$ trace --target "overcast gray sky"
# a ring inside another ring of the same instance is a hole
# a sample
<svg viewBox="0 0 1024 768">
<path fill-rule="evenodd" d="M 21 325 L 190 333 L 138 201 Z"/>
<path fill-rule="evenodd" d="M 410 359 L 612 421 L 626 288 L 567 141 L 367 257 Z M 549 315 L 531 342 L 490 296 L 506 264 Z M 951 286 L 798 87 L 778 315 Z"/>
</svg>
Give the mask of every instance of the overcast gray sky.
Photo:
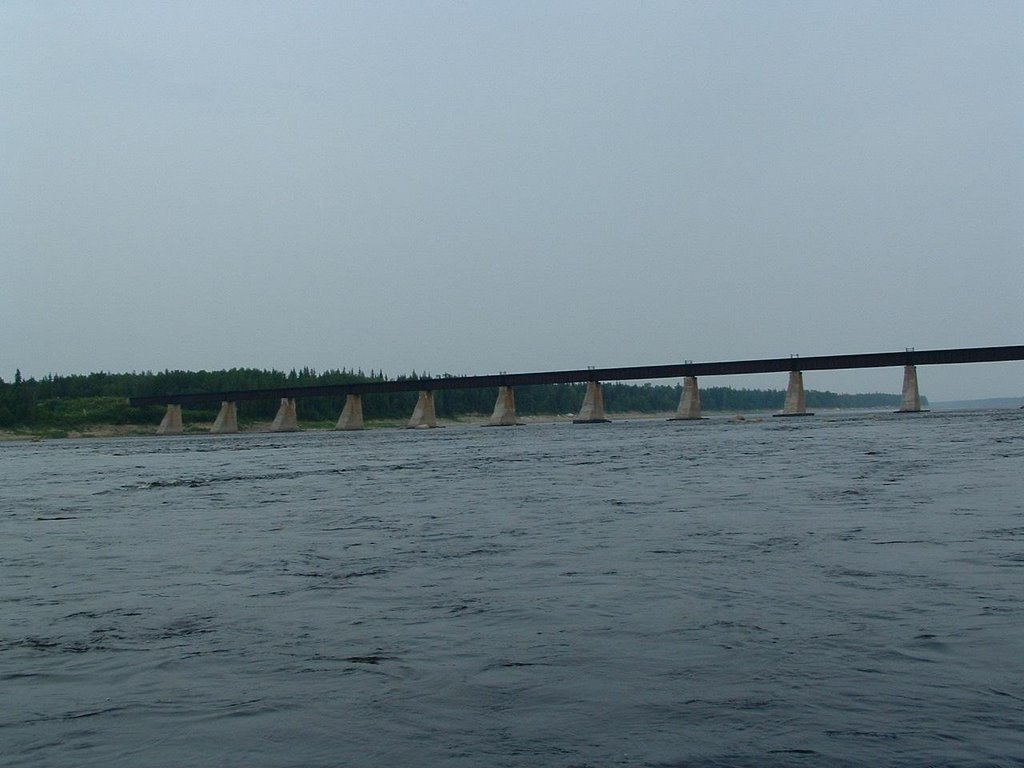
<svg viewBox="0 0 1024 768">
<path fill-rule="evenodd" d="M 174 368 L 303 367 L 465 374 L 1024 343 L 1024 3 L 1018 2 L 426 2 L 58 2 L 7 0 L 0 5 L 0 377 Z M 935 399 L 1023 394 L 1024 363 L 921 368 L 921 391 Z M 808 388 L 899 391 L 900 370 L 808 373 Z M 783 375 L 705 382 L 785 388 Z"/>
</svg>

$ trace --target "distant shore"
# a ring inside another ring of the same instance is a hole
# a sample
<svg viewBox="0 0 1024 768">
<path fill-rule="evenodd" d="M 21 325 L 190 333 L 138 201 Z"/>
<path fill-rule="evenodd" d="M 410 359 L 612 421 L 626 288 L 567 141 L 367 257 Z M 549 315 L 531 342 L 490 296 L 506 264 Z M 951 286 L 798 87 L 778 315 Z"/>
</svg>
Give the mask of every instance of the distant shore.
<svg viewBox="0 0 1024 768">
<path fill-rule="evenodd" d="M 0 429 L 0 442 L 16 441 L 35 442 L 45 440 L 150 437 L 156 436 L 157 424 L 104 424 L 100 423 L 67 430 L 57 428 L 29 429 Z M 770 416 L 775 410 L 738 412 L 740 411 L 705 411 L 705 418 L 743 422 L 759 422 Z M 438 427 L 486 426 L 490 414 L 467 414 L 454 418 L 438 418 Z M 673 410 L 653 413 L 635 412 L 608 413 L 610 421 L 642 420 L 668 420 L 674 416 Z M 537 424 L 572 423 L 575 413 L 518 416 L 521 424 Z M 366 421 L 366 429 L 405 429 L 407 419 L 381 419 Z M 239 424 L 239 434 L 271 434 L 271 420 Z M 184 436 L 198 436 L 211 434 L 212 421 L 201 421 L 185 425 Z M 300 432 L 334 431 L 334 422 L 300 422 Z M 885 407 L 863 409 L 852 408 L 838 409 L 818 409 L 818 414 L 870 412 L 886 413 L 892 410 Z"/>
<path fill-rule="evenodd" d="M 157 425 L 130 424 L 126 425 L 110 424 L 95 424 L 64 431 L 56 428 L 30 429 L 0 429 L 0 441 L 33 441 L 57 439 L 114 438 L 155 436 Z M 439 427 L 480 426 L 487 425 L 489 414 L 468 414 L 453 418 L 437 418 Z M 571 414 L 557 415 L 542 415 L 520 416 L 519 421 L 524 424 L 545 423 L 571 423 L 575 416 Z M 366 429 L 404 429 L 407 424 L 407 419 L 366 420 Z M 271 433 L 271 420 L 239 424 L 239 434 L 252 434 Z M 183 425 L 185 436 L 210 434 L 212 422 L 195 422 Z M 300 432 L 334 431 L 334 422 L 304 422 L 300 421 Z M 669 418 L 672 413 L 625 413 L 611 415 L 618 419 L 649 419 Z"/>
<path fill-rule="evenodd" d="M 157 425 L 129 424 L 95 424 L 68 430 L 53 428 L 37 429 L 0 429 L 0 442 L 37 442 L 45 440 L 62 440 L 140 437 L 155 437 Z M 764 421 L 777 411 L 704 411 L 704 419 L 756 423 Z M 973 402 L 969 405 L 937 402 L 935 410 L 943 411 L 964 410 L 1017 410 L 1024 406 L 1001 402 L 997 405 L 988 403 L 984 405 Z M 438 418 L 438 427 L 470 427 L 487 425 L 489 414 L 468 414 L 453 418 Z M 674 416 L 672 410 L 654 413 L 631 412 L 607 414 L 611 421 L 643 420 L 667 420 Z M 521 424 L 571 424 L 576 414 L 518 416 Z M 816 409 L 818 414 L 887 414 L 893 410 L 886 407 L 867 408 Z M 407 419 L 383 419 L 366 421 L 366 430 L 389 429 L 406 429 Z M 272 434 L 270 421 L 257 421 L 239 425 L 239 434 Z M 208 436 L 213 422 L 186 423 L 184 436 Z M 334 422 L 300 422 L 298 432 L 315 432 L 334 431 Z"/>
</svg>

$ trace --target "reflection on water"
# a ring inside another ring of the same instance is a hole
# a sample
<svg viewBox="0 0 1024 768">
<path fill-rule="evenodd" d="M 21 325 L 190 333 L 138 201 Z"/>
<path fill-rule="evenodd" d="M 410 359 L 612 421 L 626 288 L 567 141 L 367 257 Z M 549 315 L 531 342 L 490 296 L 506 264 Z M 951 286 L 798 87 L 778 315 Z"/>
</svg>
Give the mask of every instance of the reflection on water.
<svg viewBox="0 0 1024 768">
<path fill-rule="evenodd" d="M 875 414 L 737 423 L 721 418 L 698 423 L 640 421 L 591 426 L 537 425 L 515 428 L 67 441 L 0 445 L 0 677 L 6 702 L 0 716 L 0 750 L 9 766 L 399 766 L 1005 765 L 1024 756 L 1024 635 L 1021 622 L 1024 568 L 1024 414 L 1009 411 L 898 416 Z"/>
</svg>

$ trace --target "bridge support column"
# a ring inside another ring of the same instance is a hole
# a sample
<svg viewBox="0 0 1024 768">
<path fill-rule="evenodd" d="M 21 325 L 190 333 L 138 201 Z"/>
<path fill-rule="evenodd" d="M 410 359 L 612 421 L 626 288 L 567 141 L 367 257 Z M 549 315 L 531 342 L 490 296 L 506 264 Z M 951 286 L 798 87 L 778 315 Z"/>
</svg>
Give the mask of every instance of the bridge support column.
<svg viewBox="0 0 1024 768">
<path fill-rule="evenodd" d="M 337 430 L 348 430 L 355 431 L 364 429 L 364 425 L 361 394 L 350 393 L 346 396 L 346 400 L 341 414 L 335 428 Z"/>
<path fill-rule="evenodd" d="M 774 415 L 783 417 L 796 416 L 805 416 L 814 415 L 806 410 L 806 400 L 803 382 L 803 376 L 801 371 L 790 371 L 788 388 L 783 410 L 782 412 Z"/>
<path fill-rule="evenodd" d="M 688 376 L 684 378 L 684 385 L 682 394 L 675 415 L 669 421 L 684 420 L 702 420 L 700 398 L 697 378 L 693 376 Z"/>
<path fill-rule="evenodd" d="M 602 387 L 600 381 L 588 381 L 585 398 L 579 414 L 572 422 L 576 424 L 599 423 L 609 423 L 610 420 L 606 418 L 604 408 Z"/>
<path fill-rule="evenodd" d="M 407 428 L 437 428 L 433 391 L 424 390 L 419 393 L 418 399 L 411 418 L 407 425 Z"/>
<path fill-rule="evenodd" d="M 166 413 L 157 429 L 156 435 L 179 435 L 183 433 L 183 429 L 181 408 L 181 404 L 168 404 Z"/>
<path fill-rule="evenodd" d="M 904 373 L 902 391 L 902 399 L 900 407 L 896 413 L 915 413 L 924 412 L 921 407 L 916 366 L 907 364 L 904 368 Z"/>
<path fill-rule="evenodd" d="M 517 417 L 516 413 L 514 391 L 512 387 L 504 386 L 500 386 L 492 414 L 486 426 L 513 426 L 517 425 Z"/>
<path fill-rule="evenodd" d="M 238 432 L 236 403 L 229 401 L 222 401 L 220 410 L 210 430 L 211 434 L 225 434 Z"/>
<path fill-rule="evenodd" d="M 298 429 L 296 404 L 294 398 L 281 398 L 280 406 L 270 428 L 271 432 L 280 432 L 297 431 Z"/>
</svg>

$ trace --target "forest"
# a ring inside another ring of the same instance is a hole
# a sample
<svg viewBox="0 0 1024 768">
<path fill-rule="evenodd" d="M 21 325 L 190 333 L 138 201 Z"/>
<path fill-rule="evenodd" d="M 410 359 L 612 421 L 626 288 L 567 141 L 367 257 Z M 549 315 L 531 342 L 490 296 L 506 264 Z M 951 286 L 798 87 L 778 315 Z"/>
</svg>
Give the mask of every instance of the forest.
<svg viewBox="0 0 1024 768">
<path fill-rule="evenodd" d="M 425 378 L 432 374 L 414 372 L 391 379 L 381 372 L 336 369 L 318 372 L 308 367 L 288 372 L 247 368 L 213 371 L 181 371 L 49 375 L 39 379 L 23 378 L 19 370 L 11 383 L 0 380 L 0 428 L 31 431 L 40 429 L 67 430 L 96 425 L 157 425 L 165 411 L 161 406 L 131 407 L 126 399 L 133 396 L 322 385 Z M 654 413 L 674 411 L 678 403 L 682 384 L 640 384 L 606 383 L 603 390 L 607 413 Z M 585 394 L 585 384 L 552 384 L 516 388 L 516 408 L 521 416 L 563 415 L 577 412 Z M 700 388 L 703 410 L 737 412 L 781 410 L 786 392 L 780 390 L 740 389 L 713 386 Z M 435 393 L 436 414 L 443 419 L 491 412 L 497 391 L 489 389 L 442 390 Z M 834 392 L 807 390 L 808 409 L 895 407 L 901 402 L 898 394 L 838 394 Z M 415 406 L 416 391 L 364 396 L 364 416 L 368 422 L 407 419 Z M 307 423 L 336 421 L 343 405 L 344 397 L 303 398 L 298 404 L 300 420 Z M 280 404 L 274 399 L 247 401 L 239 407 L 240 424 L 271 420 Z M 217 405 L 184 408 L 186 422 L 210 422 L 216 417 Z"/>
</svg>

